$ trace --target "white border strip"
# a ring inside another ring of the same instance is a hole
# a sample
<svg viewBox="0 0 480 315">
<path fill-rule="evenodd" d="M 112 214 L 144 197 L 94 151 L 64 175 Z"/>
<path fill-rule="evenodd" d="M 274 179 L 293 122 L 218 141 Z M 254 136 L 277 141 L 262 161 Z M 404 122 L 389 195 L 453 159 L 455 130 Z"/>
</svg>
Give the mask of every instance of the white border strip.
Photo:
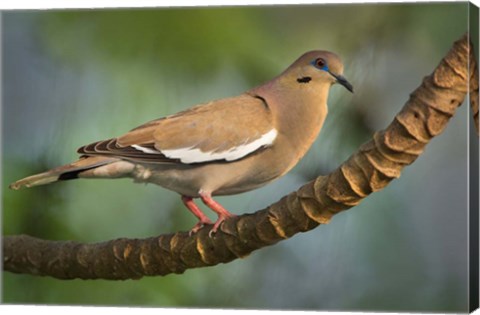
<svg viewBox="0 0 480 315">
<path fill-rule="evenodd" d="M 50 0 L 35 1 L 28 0 L 4 0 L 0 2 L 0 10 L 25 9 L 70 9 L 81 8 L 85 9 L 94 8 L 130 8 L 153 7 L 178 7 L 183 6 L 187 7 L 200 6 L 223 6 L 256 5 L 275 5 L 298 4 L 342 4 L 355 3 L 359 4 L 366 3 L 387 3 L 387 1 L 375 0 L 326 0 L 322 1 L 302 0 L 250 0 L 246 1 L 232 0 L 228 1 L 224 0 L 199 0 L 195 1 L 189 0 L 166 1 L 156 0 L 73 0 L 66 1 Z M 437 0 L 433 1 L 419 0 L 393 0 L 388 3 L 409 3 L 432 2 L 466 2 L 461 0 Z M 479 0 L 471 1 L 478 6 Z"/>
</svg>

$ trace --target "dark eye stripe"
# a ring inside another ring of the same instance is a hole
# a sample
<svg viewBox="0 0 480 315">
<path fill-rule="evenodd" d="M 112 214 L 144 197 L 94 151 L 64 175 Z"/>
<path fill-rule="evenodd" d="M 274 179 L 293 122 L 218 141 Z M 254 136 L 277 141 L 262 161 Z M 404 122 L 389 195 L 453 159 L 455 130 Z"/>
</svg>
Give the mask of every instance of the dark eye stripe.
<svg viewBox="0 0 480 315">
<path fill-rule="evenodd" d="M 297 81 L 299 83 L 306 83 L 310 82 L 312 78 L 310 77 L 301 77 L 303 78 L 298 78 Z"/>
</svg>

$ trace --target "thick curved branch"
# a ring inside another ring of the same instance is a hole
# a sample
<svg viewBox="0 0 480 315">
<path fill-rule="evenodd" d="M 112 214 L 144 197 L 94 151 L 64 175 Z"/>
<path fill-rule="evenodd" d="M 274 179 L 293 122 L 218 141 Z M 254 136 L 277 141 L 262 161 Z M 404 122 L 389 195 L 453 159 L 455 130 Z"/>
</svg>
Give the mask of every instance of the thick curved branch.
<svg viewBox="0 0 480 315">
<path fill-rule="evenodd" d="M 64 279 L 80 278 L 85 279 L 125 279 L 174 273 L 182 273 L 187 269 L 226 263 L 249 254 L 254 250 L 277 243 L 298 233 L 310 230 L 321 224 L 328 223 L 333 215 L 357 205 L 371 193 L 381 190 L 392 180 L 399 177 L 403 168 L 416 160 L 430 140 L 443 130 L 468 92 L 472 92 L 472 105 L 478 129 L 478 75 L 475 60 L 466 35 L 457 42 L 431 75 L 425 78 L 421 86 L 412 93 L 409 100 L 386 129 L 374 134 L 373 139 L 365 144 L 337 169 L 327 176 L 321 176 L 267 208 L 251 214 L 246 214 L 226 220 L 213 238 L 208 237 L 209 225 L 191 237 L 184 232 L 143 239 L 120 239 L 94 244 L 84 244 L 71 241 L 47 241 L 24 235 L 3 237 L 4 269 L 10 272 L 49 276 Z"/>
</svg>

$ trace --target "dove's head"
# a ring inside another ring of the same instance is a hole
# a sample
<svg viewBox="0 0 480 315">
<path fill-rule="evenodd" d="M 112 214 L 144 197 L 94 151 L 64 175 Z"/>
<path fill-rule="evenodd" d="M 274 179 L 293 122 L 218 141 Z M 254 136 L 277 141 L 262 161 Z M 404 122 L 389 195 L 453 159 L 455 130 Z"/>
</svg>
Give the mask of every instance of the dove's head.
<svg viewBox="0 0 480 315">
<path fill-rule="evenodd" d="M 325 84 L 331 85 L 335 83 L 341 84 L 343 86 L 348 90 L 353 93 L 353 87 L 346 79 L 343 75 L 343 65 L 339 57 L 334 53 L 326 51 L 311 51 L 304 54 L 291 65 L 284 73 L 286 75 L 291 79 L 296 79 L 296 84 L 320 85 Z"/>
</svg>

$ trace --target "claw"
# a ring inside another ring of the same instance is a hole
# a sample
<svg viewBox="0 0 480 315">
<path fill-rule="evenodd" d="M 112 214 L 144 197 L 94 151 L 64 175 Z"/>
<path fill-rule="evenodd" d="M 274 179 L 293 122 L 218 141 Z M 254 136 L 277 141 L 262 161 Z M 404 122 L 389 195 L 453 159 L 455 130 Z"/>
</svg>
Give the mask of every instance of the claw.
<svg viewBox="0 0 480 315">
<path fill-rule="evenodd" d="M 193 227 L 189 232 L 189 236 L 191 237 L 192 235 L 196 233 L 202 228 L 206 225 L 210 225 L 213 224 L 211 220 L 207 218 L 207 220 L 201 221 L 203 220 L 199 220 Z"/>
<path fill-rule="evenodd" d="M 215 234 L 222 223 L 227 219 L 231 217 L 235 217 L 236 215 L 229 213 L 227 214 L 221 214 L 219 215 L 217 220 L 212 228 L 209 232 L 209 234 L 208 234 L 210 238 Z"/>
<path fill-rule="evenodd" d="M 212 238 L 216 232 L 216 229 L 215 232 L 212 228 L 212 230 L 210 230 L 208 234 L 210 238 Z"/>
</svg>

